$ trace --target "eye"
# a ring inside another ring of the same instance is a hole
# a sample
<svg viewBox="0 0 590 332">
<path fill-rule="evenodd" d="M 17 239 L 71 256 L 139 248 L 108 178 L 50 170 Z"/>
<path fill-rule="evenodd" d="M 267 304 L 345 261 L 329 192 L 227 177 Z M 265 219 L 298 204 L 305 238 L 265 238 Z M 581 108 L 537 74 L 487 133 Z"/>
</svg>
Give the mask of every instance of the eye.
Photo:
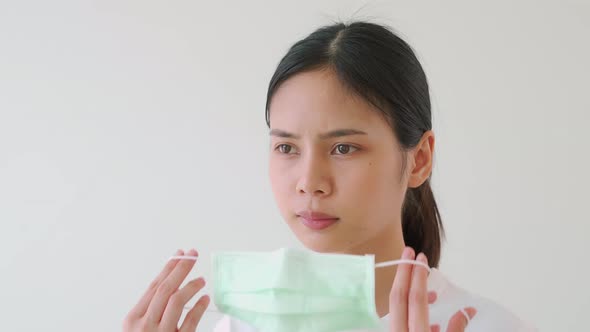
<svg viewBox="0 0 590 332">
<path fill-rule="evenodd" d="M 351 145 L 345 144 L 339 144 L 334 148 L 333 153 L 334 153 L 338 155 L 345 155 L 355 151 L 359 149 Z"/>
<path fill-rule="evenodd" d="M 274 149 L 283 154 L 292 154 L 294 153 L 294 149 L 291 145 L 285 144 L 280 144 Z"/>
</svg>

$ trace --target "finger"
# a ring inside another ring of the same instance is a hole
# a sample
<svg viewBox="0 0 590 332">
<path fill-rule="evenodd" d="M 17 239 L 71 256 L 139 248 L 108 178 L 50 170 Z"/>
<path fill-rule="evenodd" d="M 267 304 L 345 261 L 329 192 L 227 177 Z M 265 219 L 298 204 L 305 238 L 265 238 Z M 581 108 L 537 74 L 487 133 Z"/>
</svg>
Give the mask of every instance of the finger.
<svg viewBox="0 0 590 332">
<path fill-rule="evenodd" d="M 208 295 L 204 295 L 206 296 L 201 297 L 198 301 L 193 307 L 187 314 L 179 331 L 180 332 L 195 332 L 198 325 L 202 317 L 210 302 L 210 299 Z"/>
<path fill-rule="evenodd" d="M 174 331 L 176 330 L 185 305 L 191 298 L 205 286 L 205 280 L 202 278 L 198 278 L 190 281 L 180 290 L 173 294 L 168 302 L 161 321 L 161 325 L 164 331 Z"/>
<path fill-rule="evenodd" d="M 433 332 L 440 332 L 440 325 L 433 325 L 430 327 L 430 331 Z"/>
<path fill-rule="evenodd" d="M 161 320 L 163 313 L 171 295 L 178 290 L 178 288 L 195 264 L 195 260 L 181 260 L 164 280 L 157 289 L 155 294 L 147 310 L 146 316 L 149 321 L 158 322 Z M 193 248 L 186 254 L 190 256 L 198 256 L 198 254 Z"/>
<path fill-rule="evenodd" d="M 397 266 L 395 277 L 390 294 L 389 300 L 390 324 L 390 331 L 400 332 L 404 332 L 408 331 L 408 296 L 413 265 L 407 264 L 402 264 Z M 406 259 L 413 260 L 415 255 L 414 250 L 410 247 L 405 247 L 402 255 L 402 259 Z"/>
<path fill-rule="evenodd" d="M 428 270 L 421 266 L 415 266 L 412 272 L 412 278 L 409 292 L 408 309 L 408 326 L 410 332 L 417 331 L 424 331 L 428 330 L 429 326 L 428 298 L 427 283 Z M 426 256 L 422 253 L 419 253 L 416 260 L 424 263 L 428 265 Z"/>
<path fill-rule="evenodd" d="M 428 294 L 428 304 L 434 304 L 432 303 L 436 302 L 437 297 L 437 293 L 434 291 L 429 291 Z"/>
<path fill-rule="evenodd" d="M 178 262 L 178 260 L 170 260 L 165 266 L 164 268 L 158 275 L 150 284 L 148 288 L 142 296 L 138 302 L 131 311 L 130 314 L 137 317 L 141 317 L 145 314 L 150 303 L 157 289 L 161 283 L 169 274 L 174 268 Z M 185 253 L 180 249 L 176 251 L 175 255 L 182 255 Z"/>
<path fill-rule="evenodd" d="M 455 315 L 453 315 L 449 321 L 447 332 L 464 332 L 464 331 L 468 324 L 468 320 L 467 319 L 462 311 L 458 311 Z M 473 318 L 477 312 L 475 308 L 470 307 L 464 309 L 469 317 L 469 320 L 473 319 Z"/>
</svg>

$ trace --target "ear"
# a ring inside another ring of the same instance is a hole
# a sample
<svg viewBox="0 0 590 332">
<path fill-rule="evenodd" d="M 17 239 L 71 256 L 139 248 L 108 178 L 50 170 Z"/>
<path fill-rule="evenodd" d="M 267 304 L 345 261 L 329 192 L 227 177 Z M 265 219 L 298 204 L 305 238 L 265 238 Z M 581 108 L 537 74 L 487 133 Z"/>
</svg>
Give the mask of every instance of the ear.
<svg viewBox="0 0 590 332">
<path fill-rule="evenodd" d="M 415 188 L 420 186 L 427 180 L 430 175 L 432 170 L 434 150 L 435 138 L 433 131 L 431 130 L 424 133 L 420 141 L 409 155 L 409 161 L 410 171 L 408 179 L 408 188 Z"/>
</svg>

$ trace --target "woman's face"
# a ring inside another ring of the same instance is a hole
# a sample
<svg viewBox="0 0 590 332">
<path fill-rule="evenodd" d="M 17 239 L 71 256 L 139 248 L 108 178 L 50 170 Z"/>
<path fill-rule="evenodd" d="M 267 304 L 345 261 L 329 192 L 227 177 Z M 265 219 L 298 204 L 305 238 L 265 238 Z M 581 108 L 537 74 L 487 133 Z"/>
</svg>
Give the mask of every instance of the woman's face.
<svg viewBox="0 0 590 332">
<path fill-rule="evenodd" d="M 273 192 L 282 216 L 299 240 L 309 249 L 320 252 L 350 252 L 367 244 L 384 232 L 400 230 L 401 208 L 407 184 L 401 177 L 402 154 L 392 130 L 382 115 L 367 102 L 347 91 L 330 70 L 304 72 L 289 79 L 281 85 L 273 97 L 270 106 L 271 147 L 269 173 Z"/>
</svg>

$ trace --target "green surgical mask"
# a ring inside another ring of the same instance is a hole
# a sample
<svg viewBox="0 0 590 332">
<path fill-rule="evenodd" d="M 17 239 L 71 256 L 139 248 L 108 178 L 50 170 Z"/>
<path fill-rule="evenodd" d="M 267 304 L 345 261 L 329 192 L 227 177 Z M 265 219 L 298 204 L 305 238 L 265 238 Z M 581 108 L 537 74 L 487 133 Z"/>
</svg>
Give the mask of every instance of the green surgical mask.
<svg viewBox="0 0 590 332">
<path fill-rule="evenodd" d="M 379 323 L 374 297 L 375 267 L 379 267 L 407 263 L 427 266 L 421 262 L 410 260 L 398 260 L 375 265 L 373 254 L 364 256 L 343 254 L 319 253 L 295 249 L 281 249 L 271 252 L 224 252 L 213 254 L 213 296 L 215 304 L 220 311 L 245 322 L 263 332 L 321 332 L 342 331 L 377 327 Z"/>
</svg>

